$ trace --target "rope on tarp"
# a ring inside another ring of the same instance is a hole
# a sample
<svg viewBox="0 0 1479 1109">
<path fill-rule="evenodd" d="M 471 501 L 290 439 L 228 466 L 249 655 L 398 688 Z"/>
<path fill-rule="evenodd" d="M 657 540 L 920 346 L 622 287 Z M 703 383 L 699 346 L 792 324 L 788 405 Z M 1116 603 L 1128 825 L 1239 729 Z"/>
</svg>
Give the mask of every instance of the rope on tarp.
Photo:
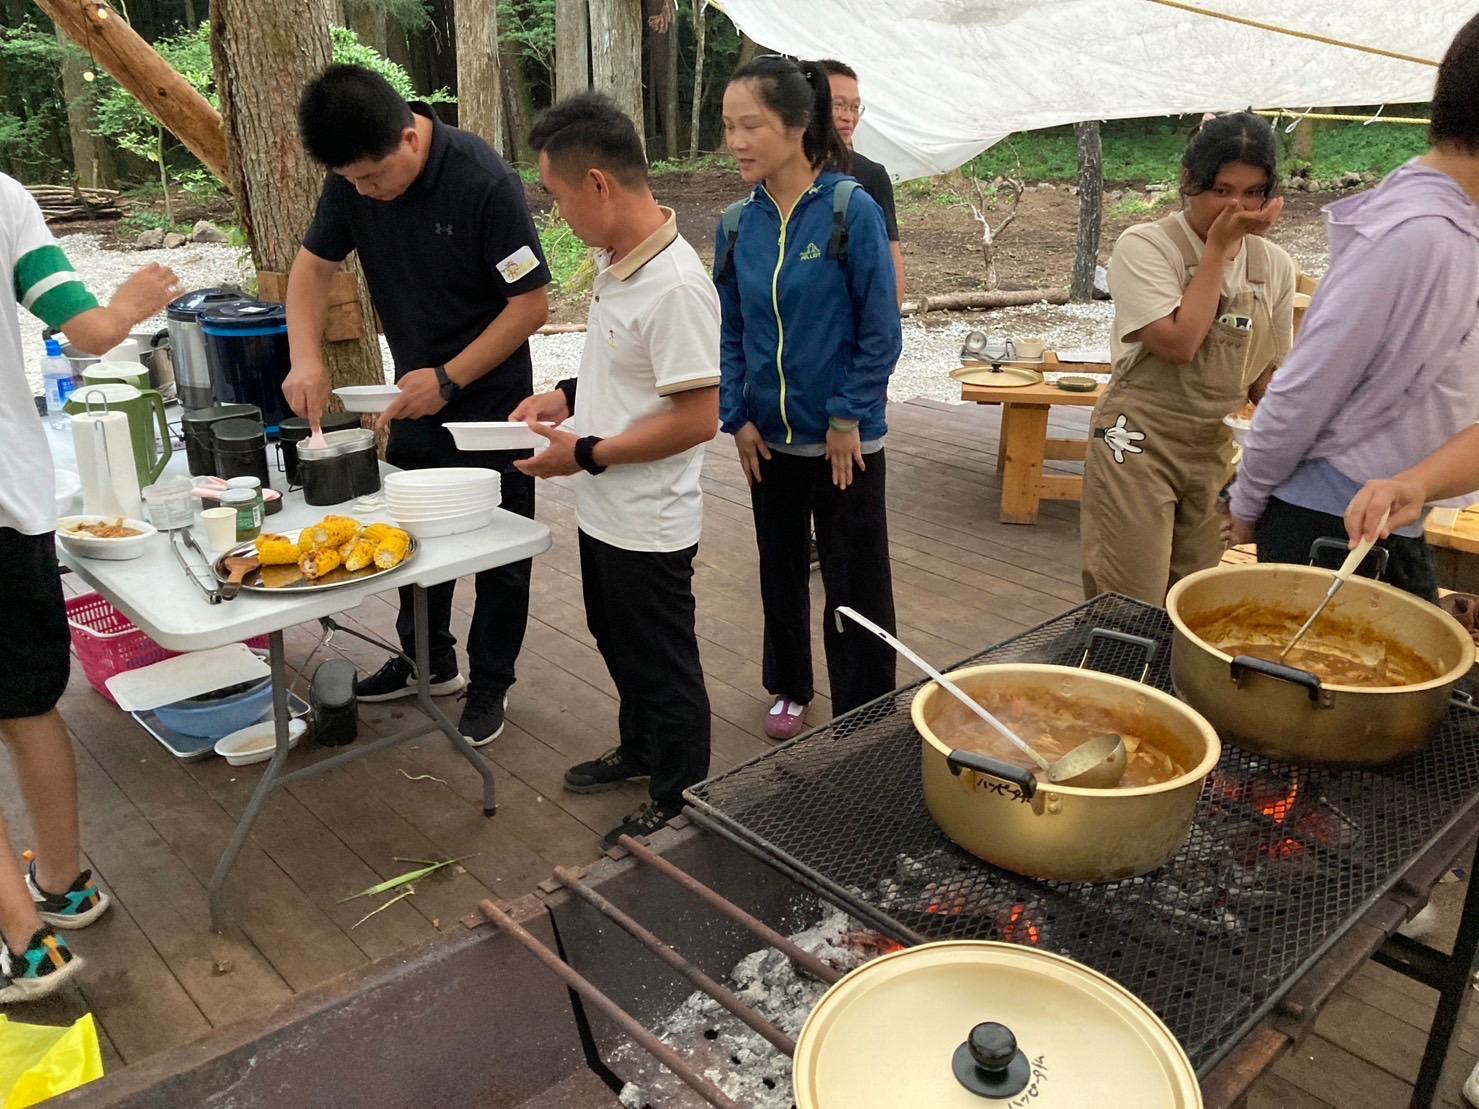
<svg viewBox="0 0 1479 1109">
<path fill-rule="evenodd" d="M 1303 31 L 1288 28 L 1222 12 L 1211 10 L 1177 0 L 1149 0 L 1149 2 L 1170 8 L 1275 33 L 1342 48 L 1436 68 L 1440 63 L 1429 59 Z"/>
<path fill-rule="evenodd" d="M 1431 121 L 1427 118 L 1415 117 L 1396 117 L 1325 113 L 1312 113 L 1283 109 L 1255 109 L 1252 114 L 1275 119 L 1293 119 L 1298 121 L 1309 120 L 1369 123 L 1391 123 L 1409 125 L 1429 126 Z"/>
</svg>

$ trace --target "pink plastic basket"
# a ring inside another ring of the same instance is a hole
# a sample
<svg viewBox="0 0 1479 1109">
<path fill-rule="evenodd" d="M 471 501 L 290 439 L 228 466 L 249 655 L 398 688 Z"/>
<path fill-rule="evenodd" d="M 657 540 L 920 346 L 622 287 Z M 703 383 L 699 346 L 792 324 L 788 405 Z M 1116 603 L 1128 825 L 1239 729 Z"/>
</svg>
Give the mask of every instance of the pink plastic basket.
<svg viewBox="0 0 1479 1109">
<path fill-rule="evenodd" d="M 106 685 L 107 680 L 116 674 L 150 665 L 179 654 L 162 648 L 140 630 L 123 614 L 96 592 L 74 597 L 65 604 L 72 642 L 89 684 L 110 701 L 115 701 Z M 248 641 L 249 646 L 266 650 L 269 641 L 266 635 Z"/>
</svg>

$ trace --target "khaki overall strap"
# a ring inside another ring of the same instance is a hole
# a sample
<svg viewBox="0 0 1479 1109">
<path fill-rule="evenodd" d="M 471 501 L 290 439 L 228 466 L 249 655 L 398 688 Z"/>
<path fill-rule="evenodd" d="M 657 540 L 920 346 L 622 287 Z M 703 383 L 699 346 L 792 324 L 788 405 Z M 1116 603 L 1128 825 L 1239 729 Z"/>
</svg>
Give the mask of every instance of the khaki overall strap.
<svg viewBox="0 0 1479 1109">
<path fill-rule="evenodd" d="M 1167 231 L 1169 236 L 1176 244 L 1182 257 L 1183 265 L 1189 270 L 1199 265 L 1199 251 L 1188 230 L 1184 220 L 1174 214 L 1159 221 Z"/>
</svg>

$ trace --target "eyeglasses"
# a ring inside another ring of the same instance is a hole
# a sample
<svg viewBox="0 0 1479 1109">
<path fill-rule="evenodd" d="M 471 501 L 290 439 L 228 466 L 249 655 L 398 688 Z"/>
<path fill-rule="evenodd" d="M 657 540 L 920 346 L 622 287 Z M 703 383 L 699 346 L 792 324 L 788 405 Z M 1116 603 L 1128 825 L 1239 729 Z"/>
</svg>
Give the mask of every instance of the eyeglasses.
<svg viewBox="0 0 1479 1109">
<path fill-rule="evenodd" d="M 859 101 L 849 102 L 841 100 L 832 100 L 832 109 L 834 114 L 848 114 L 858 119 L 862 118 L 866 111 L 866 105 Z"/>
</svg>

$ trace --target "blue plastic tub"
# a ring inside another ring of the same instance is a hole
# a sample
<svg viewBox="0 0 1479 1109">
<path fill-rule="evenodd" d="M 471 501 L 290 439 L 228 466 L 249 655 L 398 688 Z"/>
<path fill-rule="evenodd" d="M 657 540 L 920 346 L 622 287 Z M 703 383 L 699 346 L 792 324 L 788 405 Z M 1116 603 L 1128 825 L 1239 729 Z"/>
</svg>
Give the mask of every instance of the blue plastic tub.
<svg viewBox="0 0 1479 1109">
<path fill-rule="evenodd" d="M 245 689 L 227 696 L 212 698 L 209 694 L 202 698 L 193 698 L 157 708 L 154 713 L 161 724 L 174 731 L 187 735 L 218 739 L 258 721 L 271 709 L 272 686 L 270 678 L 262 678 Z"/>
</svg>

